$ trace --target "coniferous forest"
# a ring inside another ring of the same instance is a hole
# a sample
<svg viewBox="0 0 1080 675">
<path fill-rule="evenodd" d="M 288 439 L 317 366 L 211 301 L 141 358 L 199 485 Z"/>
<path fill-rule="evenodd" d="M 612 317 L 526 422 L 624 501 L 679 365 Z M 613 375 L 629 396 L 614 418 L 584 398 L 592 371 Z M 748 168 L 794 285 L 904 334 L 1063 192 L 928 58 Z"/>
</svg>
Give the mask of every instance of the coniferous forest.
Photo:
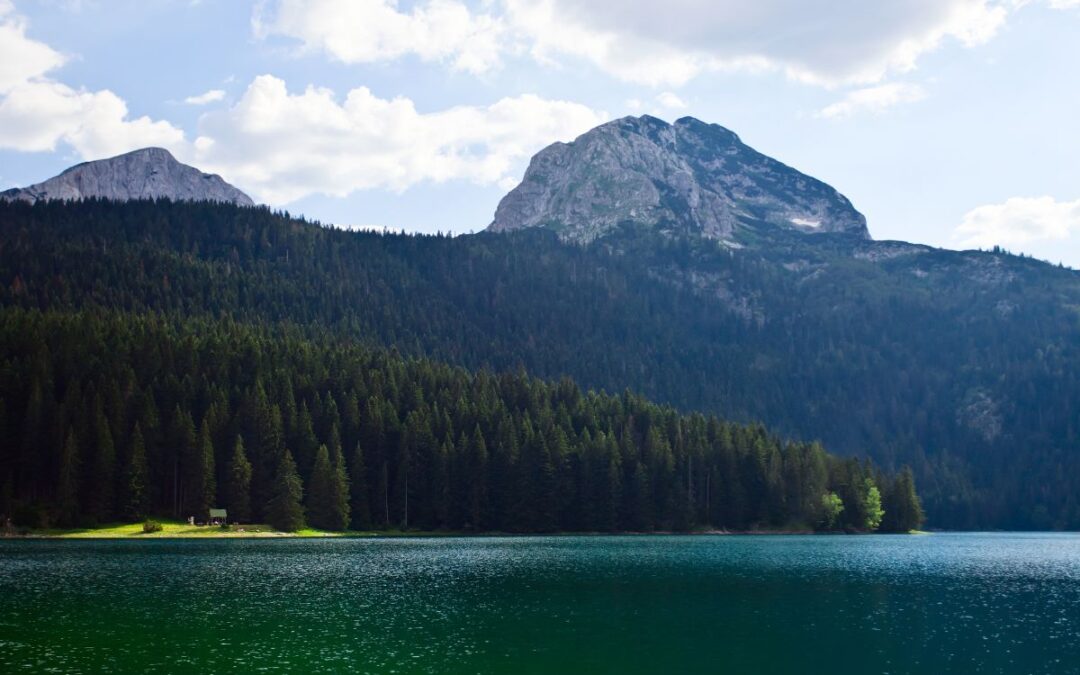
<svg viewBox="0 0 1080 675">
<path fill-rule="evenodd" d="M 757 234 L 763 241 L 740 250 L 720 249 L 705 239 L 629 230 L 585 246 L 563 244 L 545 230 L 457 237 L 388 235 L 335 230 L 258 208 L 163 202 L 114 203 L 91 200 L 80 203 L 0 204 L 0 301 L 7 312 L 17 308 L 63 315 L 86 310 L 142 320 L 221 322 L 314 343 L 354 344 L 492 373 L 522 372 L 554 382 L 567 375 L 584 390 L 631 391 L 687 414 L 697 411 L 749 426 L 760 420 L 778 438 L 814 441 L 845 457 L 870 458 L 890 474 L 910 465 L 932 526 L 956 528 L 1080 528 L 1080 431 L 1071 408 L 1080 397 L 1080 381 L 1070 375 L 1080 363 L 1080 274 L 1004 253 L 926 251 L 918 255 L 897 254 L 890 242 L 857 242 L 841 235 Z M 290 448 L 305 490 L 321 444 L 327 444 L 327 465 L 336 471 L 333 440 L 321 437 L 310 454 Z M 236 437 L 215 439 L 215 471 L 223 471 L 222 444 L 234 451 Z M 706 493 L 683 481 L 698 510 Z M 202 434 L 202 410 L 191 410 L 195 438 Z M 382 467 L 365 465 L 368 482 L 381 480 Z M 472 433 L 454 426 L 454 447 Z M 695 518 L 697 524 L 735 527 L 728 522 Z M 384 499 L 382 525 L 396 519 Z M 217 475 L 219 499 L 229 483 Z M 388 485 L 399 474 L 387 463 Z M 345 458 L 355 449 L 342 441 Z M 252 440 L 238 432 L 245 449 Z"/>
<path fill-rule="evenodd" d="M 567 378 L 551 384 L 520 374 L 475 372 L 325 337 L 315 342 L 289 331 L 252 328 L 226 320 L 179 320 L 97 311 L 59 313 L 8 308 L 0 318 L 0 425 L 3 503 L 19 521 L 40 526 L 78 526 L 163 515 L 203 518 L 210 508 L 224 506 L 239 522 L 267 522 L 280 529 L 401 529 L 516 532 L 792 528 L 907 531 L 923 519 L 910 471 L 888 477 L 865 462 L 828 455 L 818 443 L 785 443 L 761 427 L 725 423 L 712 416 L 683 414 L 628 393 L 618 396 L 583 392 Z"/>
</svg>

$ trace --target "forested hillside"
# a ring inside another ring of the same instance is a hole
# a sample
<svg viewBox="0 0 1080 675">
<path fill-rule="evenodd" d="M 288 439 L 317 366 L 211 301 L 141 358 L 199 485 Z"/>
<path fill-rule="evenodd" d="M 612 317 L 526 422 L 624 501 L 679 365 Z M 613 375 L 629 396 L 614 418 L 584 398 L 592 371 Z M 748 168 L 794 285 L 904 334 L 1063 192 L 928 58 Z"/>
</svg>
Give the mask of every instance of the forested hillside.
<svg viewBox="0 0 1080 675">
<path fill-rule="evenodd" d="M 314 342 L 282 330 L 258 330 L 227 321 L 177 320 L 97 312 L 55 314 L 7 308 L 0 316 L 0 512 L 12 512 L 23 524 L 85 524 L 165 514 L 203 519 L 210 508 L 225 505 L 235 521 L 271 523 L 288 531 L 309 524 L 331 530 L 385 528 L 528 531 L 684 530 L 697 526 L 734 528 L 805 527 L 908 530 L 919 525 L 920 516 L 910 473 L 888 478 L 857 460 L 832 458 L 817 444 L 782 442 L 759 426 L 735 426 L 701 414 L 683 415 L 633 395 L 613 396 L 583 393 L 568 379 L 551 385 L 524 375 L 478 373 L 324 337 Z"/>
<path fill-rule="evenodd" d="M 1074 408 L 1080 397 L 1080 277 L 1074 272 L 1003 254 L 949 252 L 851 237 L 762 231 L 741 250 L 697 238 L 628 229 L 585 246 L 563 245 L 549 232 L 533 231 L 448 238 L 344 232 L 253 209 L 198 204 L 90 202 L 0 205 L 0 301 L 4 306 L 68 311 L 94 307 L 167 316 L 214 318 L 270 327 L 286 324 L 300 336 L 357 340 L 476 369 L 517 370 L 548 379 L 569 375 L 584 387 L 620 392 L 627 388 L 684 411 L 697 410 L 744 422 L 759 420 L 786 437 L 822 441 L 833 451 L 872 458 L 890 470 L 912 465 L 933 526 L 952 527 L 1080 528 L 1080 436 Z"/>
</svg>

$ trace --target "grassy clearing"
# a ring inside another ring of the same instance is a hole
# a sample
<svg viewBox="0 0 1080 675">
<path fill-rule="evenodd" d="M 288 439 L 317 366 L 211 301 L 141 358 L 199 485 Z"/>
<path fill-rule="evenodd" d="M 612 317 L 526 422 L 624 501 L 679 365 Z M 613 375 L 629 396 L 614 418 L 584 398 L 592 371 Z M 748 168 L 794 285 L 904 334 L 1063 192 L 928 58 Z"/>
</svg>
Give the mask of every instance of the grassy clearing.
<svg viewBox="0 0 1080 675">
<path fill-rule="evenodd" d="M 301 537 L 333 537 L 342 536 L 347 533 L 322 531 L 308 528 L 294 533 L 279 532 L 266 525 L 243 525 L 225 529 L 215 526 L 192 526 L 183 521 L 157 520 L 163 528 L 158 532 L 144 533 L 142 523 L 122 523 L 108 524 L 90 528 L 33 530 L 29 536 L 49 538 L 80 539 L 113 538 L 134 538 L 139 539 L 168 538 L 236 538 Z"/>
</svg>

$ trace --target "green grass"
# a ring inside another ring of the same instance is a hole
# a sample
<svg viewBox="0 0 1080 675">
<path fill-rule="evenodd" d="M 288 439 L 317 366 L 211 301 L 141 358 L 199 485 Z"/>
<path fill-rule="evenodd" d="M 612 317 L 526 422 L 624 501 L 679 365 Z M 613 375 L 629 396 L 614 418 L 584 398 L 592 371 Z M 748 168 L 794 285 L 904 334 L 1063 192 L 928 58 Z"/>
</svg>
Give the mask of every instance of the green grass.
<svg viewBox="0 0 1080 675">
<path fill-rule="evenodd" d="M 347 533 L 322 531 L 309 528 L 291 533 L 279 532 L 267 525 L 250 525 L 234 526 L 228 530 L 215 526 L 192 526 L 183 521 L 159 520 L 162 528 L 159 532 L 143 533 L 143 523 L 116 523 L 87 528 L 31 530 L 30 535 L 40 537 L 74 539 L 107 538 L 233 538 L 278 537 L 333 537 L 342 536 Z"/>
</svg>

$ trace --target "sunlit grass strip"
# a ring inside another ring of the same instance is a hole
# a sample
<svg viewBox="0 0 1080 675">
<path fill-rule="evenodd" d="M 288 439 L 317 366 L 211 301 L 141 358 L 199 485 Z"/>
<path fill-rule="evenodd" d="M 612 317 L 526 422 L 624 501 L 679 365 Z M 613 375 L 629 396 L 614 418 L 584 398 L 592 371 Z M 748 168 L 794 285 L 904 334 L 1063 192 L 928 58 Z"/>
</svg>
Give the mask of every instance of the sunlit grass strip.
<svg viewBox="0 0 1080 675">
<path fill-rule="evenodd" d="M 290 533 L 280 532 L 266 525 L 252 525 L 234 526 L 228 529 L 215 526 L 194 526 L 182 521 L 158 520 L 162 527 L 160 531 L 148 533 L 144 532 L 142 523 L 117 523 L 88 528 L 35 530 L 31 536 L 72 539 L 119 538 L 151 539 L 156 538 L 246 538 L 269 537 L 333 537 L 342 536 L 347 533 L 322 531 L 309 528 Z"/>
</svg>

